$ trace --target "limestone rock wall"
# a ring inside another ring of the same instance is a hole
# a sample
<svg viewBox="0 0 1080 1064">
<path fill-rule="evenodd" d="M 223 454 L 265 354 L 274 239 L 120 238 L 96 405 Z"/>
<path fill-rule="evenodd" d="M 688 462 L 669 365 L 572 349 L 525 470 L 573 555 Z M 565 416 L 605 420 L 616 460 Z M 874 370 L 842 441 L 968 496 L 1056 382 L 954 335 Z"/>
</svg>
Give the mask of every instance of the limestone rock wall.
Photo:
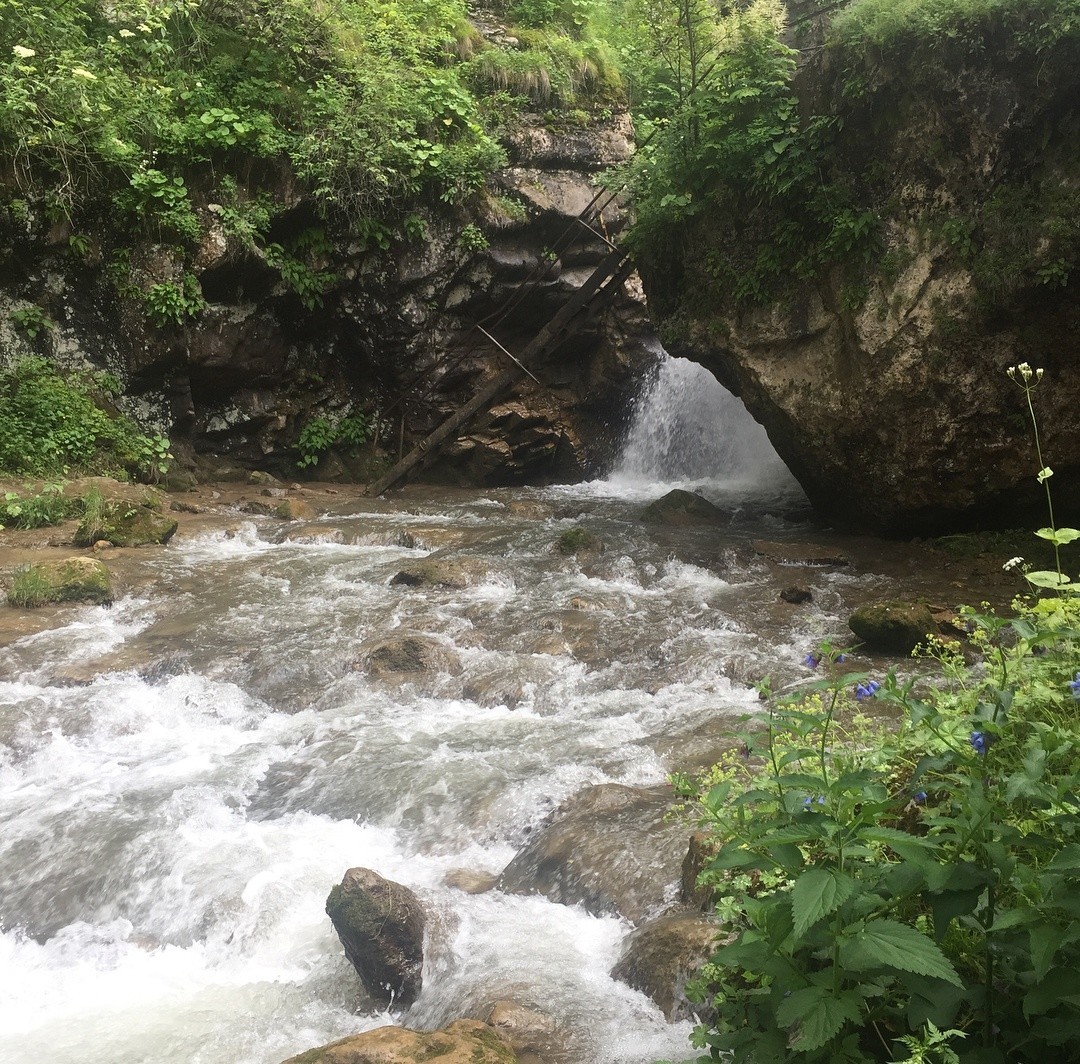
<svg viewBox="0 0 1080 1064">
<path fill-rule="evenodd" d="M 1005 376 L 1006 367 L 1026 361 L 1047 371 L 1036 400 L 1060 521 L 1080 515 L 1080 434 L 1076 430 L 1080 385 L 1080 248 L 1075 207 L 1080 180 L 1080 55 L 1075 41 L 1062 41 L 1034 58 L 1009 37 L 988 32 L 980 51 L 941 44 L 937 58 L 911 54 L 855 69 L 828 47 L 809 54 L 795 79 L 803 122 L 815 113 L 840 117 L 832 171 L 821 178 L 859 189 L 877 189 L 878 244 L 867 268 L 856 279 L 843 262 L 757 306 L 738 305 L 710 276 L 709 263 L 717 249 L 741 240 L 754 252 L 765 243 L 743 220 L 716 212 L 680 232 L 673 250 L 640 261 L 646 292 L 669 352 L 698 360 L 745 401 L 824 519 L 851 527 L 902 534 L 984 526 L 1036 527 L 1046 523 L 1045 500 L 1035 478 L 1037 464 L 1023 395 Z"/>
</svg>

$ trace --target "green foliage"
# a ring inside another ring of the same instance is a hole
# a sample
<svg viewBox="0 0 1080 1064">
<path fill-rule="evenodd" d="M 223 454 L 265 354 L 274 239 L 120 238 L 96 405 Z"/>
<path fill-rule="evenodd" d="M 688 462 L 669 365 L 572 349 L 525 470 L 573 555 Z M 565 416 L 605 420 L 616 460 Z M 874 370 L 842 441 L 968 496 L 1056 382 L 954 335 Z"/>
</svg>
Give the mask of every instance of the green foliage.
<svg viewBox="0 0 1080 1064">
<path fill-rule="evenodd" d="M 306 230 L 291 243 L 288 250 L 278 243 L 268 244 L 265 250 L 266 262 L 278 270 L 287 288 L 298 296 L 306 309 L 311 310 L 322 305 L 324 294 L 336 279 L 336 274 L 317 265 L 330 252 L 330 244 L 325 232 L 320 227 Z"/>
<path fill-rule="evenodd" d="M 7 594 L 8 604 L 18 608 L 37 608 L 52 602 L 52 584 L 45 572 L 38 566 L 26 566 L 16 571 Z"/>
<path fill-rule="evenodd" d="M 1080 936 L 1075 917 L 1080 908 L 1080 721 L 1074 709 L 1080 696 L 1080 584 L 1056 582 L 1053 595 L 1019 601 L 1015 618 L 963 609 L 971 649 L 982 659 L 971 667 L 957 648 L 938 642 L 923 649 L 941 665 L 942 677 L 935 685 L 841 670 L 845 657 L 826 644 L 804 661 L 822 677 L 770 705 L 764 720 L 742 737 L 748 756 L 739 769 L 727 764 L 697 784 L 679 776 L 674 783 L 697 807 L 717 855 L 703 874 L 732 933 L 701 973 L 696 993 L 715 1008 L 716 1024 L 697 1033 L 697 1044 L 737 1062 L 803 1061 L 813 1063 L 889 1061 L 907 1050 L 906 1062 L 1034 1062 L 1080 1055 Z M 876 700 L 901 712 L 900 724 L 892 733 L 849 714 L 856 701 Z M 1080 540 L 1080 531 L 1055 527 L 1049 494 L 1051 525 L 1036 534 L 1060 547 Z M 1027 398 L 1042 374 L 1022 364 L 1011 372 Z"/>
<path fill-rule="evenodd" d="M 373 421 L 361 413 L 356 413 L 334 420 L 321 416 L 311 419 L 302 427 L 296 444 L 300 455 L 296 466 L 301 469 L 316 465 L 324 453 L 337 444 L 342 444 L 354 449 L 359 447 L 370 439 L 374 429 Z"/>
<path fill-rule="evenodd" d="M 465 252 L 469 254 L 477 254 L 486 250 L 489 245 L 488 239 L 479 227 L 473 223 L 469 223 L 462 228 L 457 237 L 457 245 Z"/>
<path fill-rule="evenodd" d="M 53 326 L 52 320 L 44 310 L 35 303 L 12 311 L 9 315 L 10 319 L 17 329 L 30 339 L 34 339 L 40 334 L 50 330 Z"/>
<path fill-rule="evenodd" d="M 91 375 L 63 377 L 45 360 L 31 357 L 0 373 L 0 471 L 29 476 L 62 476 L 72 469 L 106 473 L 152 473 L 152 453 L 157 453 L 159 437 L 146 438 L 128 418 L 108 414 L 95 402 L 96 384 Z"/>
<path fill-rule="evenodd" d="M 78 512 L 79 503 L 64 496 L 60 484 L 45 484 L 40 492 L 25 495 L 17 492 L 5 492 L 0 503 L 0 527 L 8 526 L 23 529 L 31 529 L 55 525 Z"/>
<path fill-rule="evenodd" d="M 191 272 L 185 272 L 180 282 L 158 282 L 140 293 L 146 313 L 151 322 L 158 327 L 179 326 L 189 319 L 196 317 L 202 312 L 206 304 L 197 278 Z"/>
</svg>

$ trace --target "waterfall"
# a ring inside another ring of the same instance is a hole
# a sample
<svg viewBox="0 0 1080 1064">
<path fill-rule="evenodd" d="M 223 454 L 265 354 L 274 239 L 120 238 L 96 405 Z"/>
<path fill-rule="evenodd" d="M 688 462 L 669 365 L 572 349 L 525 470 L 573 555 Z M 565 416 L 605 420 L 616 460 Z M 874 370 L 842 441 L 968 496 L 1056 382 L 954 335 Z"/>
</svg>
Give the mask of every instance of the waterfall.
<svg viewBox="0 0 1080 1064">
<path fill-rule="evenodd" d="M 660 483 L 706 482 L 722 488 L 756 491 L 798 490 L 792 477 L 773 448 L 763 428 L 755 422 L 740 401 L 699 364 L 665 354 L 635 404 L 627 436 L 608 481 L 629 487 Z"/>
</svg>

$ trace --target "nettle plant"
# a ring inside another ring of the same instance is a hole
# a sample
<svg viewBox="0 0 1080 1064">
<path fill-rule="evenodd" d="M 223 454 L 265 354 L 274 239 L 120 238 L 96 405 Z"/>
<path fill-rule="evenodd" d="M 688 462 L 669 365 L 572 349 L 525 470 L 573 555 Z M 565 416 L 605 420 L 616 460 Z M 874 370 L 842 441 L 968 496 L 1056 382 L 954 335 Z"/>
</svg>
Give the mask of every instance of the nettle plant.
<svg viewBox="0 0 1080 1064">
<path fill-rule="evenodd" d="M 1080 586 L 1057 570 L 1024 574 L 1036 595 L 1018 599 L 1011 619 L 971 608 L 960 613 L 979 662 L 969 666 L 959 646 L 931 639 L 922 650 L 940 665 L 934 683 L 844 670 L 847 655 L 824 643 L 802 662 L 819 677 L 785 698 L 770 699 L 766 715 L 742 736 L 741 753 L 703 781 L 673 780 L 711 833 L 717 856 L 704 871 L 726 939 L 700 974 L 695 992 L 716 1019 L 696 1031 L 696 1046 L 710 1050 L 705 1060 L 825 1063 L 882 1061 L 991 1064 L 1080 1059 L 1080 594 Z M 900 711 L 897 726 L 886 729 L 857 713 L 860 702 Z M 1030 396 L 1043 374 L 1023 364 L 1009 372 L 1024 390 L 1037 432 Z M 1036 533 L 1059 548 L 1080 536 L 1056 525 Z M 1051 476 L 1037 444 L 1040 482 Z"/>
</svg>

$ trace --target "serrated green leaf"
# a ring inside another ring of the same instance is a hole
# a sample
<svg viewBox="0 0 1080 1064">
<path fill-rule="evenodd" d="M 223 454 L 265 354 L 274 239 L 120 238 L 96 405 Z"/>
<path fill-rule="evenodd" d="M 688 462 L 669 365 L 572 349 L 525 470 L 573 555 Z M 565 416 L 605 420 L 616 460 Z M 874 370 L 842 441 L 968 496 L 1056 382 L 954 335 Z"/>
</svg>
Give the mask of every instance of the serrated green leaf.
<svg viewBox="0 0 1080 1064">
<path fill-rule="evenodd" d="M 1024 996 L 1023 1010 L 1026 1017 L 1043 1014 L 1061 1003 L 1066 1002 L 1075 1005 L 1080 1004 L 1080 969 L 1052 968 L 1043 979 Z"/>
<path fill-rule="evenodd" d="M 827 987 L 813 986 L 793 991 L 781 1004 L 776 1013 L 778 1024 L 784 1028 L 798 1023 L 798 1035 L 791 1043 L 791 1049 L 808 1052 L 821 1047 L 837 1034 L 847 1022 L 857 1022 L 860 1017 L 861 996 L 857 991 L 850 990 L 835 996 Z"/>
<path fill-rule="evenodd" d="M 857 888 L 855 881 L 844 874 L 822 868 L 811 868 L 796 880 L 792 889 L 792 905 L 794 920 L 793 930 L 796 941 L 801 940 L 805 933 L 822 918 L 835 911 Z"/>
<path fill-rule="evenodd" d="M 1080 844 L 1071 843 L 1062 847 L 1050 862 L 1049 868 L 1053 870 L 1063 870 L 1080 869 Z"/>
<path fill-rule="evenodd" d="M 864 927 L 850 929 L 841 942 L 840 953 L 843 966 L 857 970 L 869 970 L 886 967 L 942 979 L 956 986 L 963 985 L 956 971 L 938 947 L 929 938 L 912 927 L 887 919 L 870 920 Z"/>
</svg>

